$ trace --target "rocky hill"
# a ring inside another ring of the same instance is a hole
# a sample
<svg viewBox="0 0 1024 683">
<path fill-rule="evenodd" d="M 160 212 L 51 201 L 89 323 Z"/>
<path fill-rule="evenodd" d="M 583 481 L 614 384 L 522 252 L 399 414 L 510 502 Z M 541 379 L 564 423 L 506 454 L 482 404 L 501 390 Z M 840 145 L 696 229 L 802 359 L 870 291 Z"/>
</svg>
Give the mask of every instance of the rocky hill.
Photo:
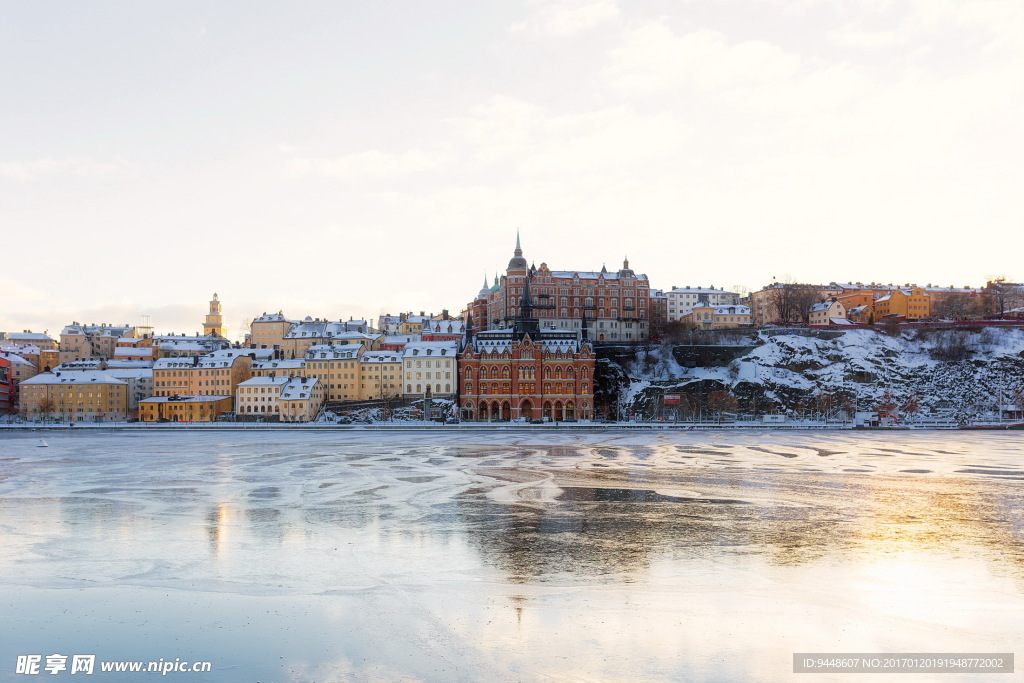
<svg viewBox="0 0 1024 683">
<path fill-rule="evenodd" d="M 982 327 L 974 329 L 860 329 L 842 332 L 807 330 L 778 333 L 763 332 L 744 337 L 722 338 L 709 345 L 665 345 L 618 354 L 604 354 L 600 362 L 605 380 L 597 398 L 638 416 L 706 414 L 710 412 L 781 413 L 796 415 L 891 406 L 898 412 L 915 416 L 944 416 L 962 420 L 993 415 L 997 405 L 1024 403 L 1024 330 Z"/>
</svg>

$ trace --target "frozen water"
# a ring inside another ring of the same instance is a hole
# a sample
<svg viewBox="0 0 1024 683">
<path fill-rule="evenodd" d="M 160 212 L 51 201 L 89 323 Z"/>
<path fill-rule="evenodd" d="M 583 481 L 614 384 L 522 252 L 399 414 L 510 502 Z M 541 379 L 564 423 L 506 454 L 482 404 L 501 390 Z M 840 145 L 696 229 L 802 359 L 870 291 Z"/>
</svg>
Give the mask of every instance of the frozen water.
<svg viewBox="0 0 1024 683">
<path fill-rule="evenodd" d="M 178 680 L 256 681 L 409 680 L 783 680 L 791 677 L 792 652 L 1012 652 L 1024 625 L 1024 510 L 1021 505 L 1022 447 L 1014 433 L 909 432 L 857 433 L 504 432 L 388 432 L 47 433 L 47 450 L 31 432 L 0 433 L 0 596 L 5 618 L 0 629 L 0 680 L 12 678 L 17 654 L 96 654 L 99 660 L 210 660 L 213 675 L 168 674 Z"/>
</svg>

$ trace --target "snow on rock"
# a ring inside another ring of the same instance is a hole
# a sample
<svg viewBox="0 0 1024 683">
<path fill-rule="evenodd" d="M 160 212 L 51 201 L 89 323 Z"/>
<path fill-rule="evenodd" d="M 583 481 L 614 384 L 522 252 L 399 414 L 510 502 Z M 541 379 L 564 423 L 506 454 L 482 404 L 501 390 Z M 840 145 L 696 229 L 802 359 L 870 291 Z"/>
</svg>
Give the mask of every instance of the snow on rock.
<svg viewBox="0 0 1024 683">
<path fill-rule="evenodd" d="M 734 358 L 721 354 L 711 361 L 688 367 L 678 361 L 708 347 L 663 345 L 638 351 L 632 359 L 618 362 L 629 381 L 620 389 L 620 400 L 641 414 L 650 411 L 664 393 L 686 393 L 703 396 L 714 390 L 727 390 L 740 400 L 740 410 L 765 410 L 773 401 L 789 413 L 807 409 L 820 395 L 831 396 L 836 408 L 842 401 L 865 410 L 874 409 L 887 391 L 900 405 L 917 400 L 922 414 L 955 414 L 971 417 L 997 412 L 997 403 L 1008 408 L 1024 401 L 1024 329 L 979 327 L 975 329 L 928 329 L 820 331 L 764 332 L 750 338 L 746 346 L 732 346 Z"/>
</svg>

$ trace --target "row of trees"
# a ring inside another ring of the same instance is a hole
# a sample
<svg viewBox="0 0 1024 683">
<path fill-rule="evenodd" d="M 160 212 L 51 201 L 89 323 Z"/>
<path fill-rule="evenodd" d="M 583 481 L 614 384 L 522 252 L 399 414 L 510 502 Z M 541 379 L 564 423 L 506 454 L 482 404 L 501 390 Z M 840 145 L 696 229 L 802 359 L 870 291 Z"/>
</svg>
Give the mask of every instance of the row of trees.
<svg viewBox="0 0 1024 683">
<path fill-rule="evenodd" d="M 662 411 L 674 409 L 680 419 L 699 419 L 705 417 L 720 419 L 725 415 L 742 413 L 754 415 L 783 413 L 787 412 L 784 406 L 776 401 L 755 397 L 742 399 L 725 390 L 714 390 L 705 395 L 686 393 L 679 394 L 679 403 L 662 403 Z M 850 395 L 819 391 L 805 400 L 801 400 L 792 405 L 792 411 L 802 417 L 816 416 L 822 418 L 837 419 L 841 413 L 851 417 L 857 409 L 854 398 Z M 913 393 L 900 397 L 891 390 L 885 390 L 879 400 L 872 403 L 869 409 L 882 414 L 908 416 L 912 419 L 923 407 L 918 395 Z"/>
</svg>

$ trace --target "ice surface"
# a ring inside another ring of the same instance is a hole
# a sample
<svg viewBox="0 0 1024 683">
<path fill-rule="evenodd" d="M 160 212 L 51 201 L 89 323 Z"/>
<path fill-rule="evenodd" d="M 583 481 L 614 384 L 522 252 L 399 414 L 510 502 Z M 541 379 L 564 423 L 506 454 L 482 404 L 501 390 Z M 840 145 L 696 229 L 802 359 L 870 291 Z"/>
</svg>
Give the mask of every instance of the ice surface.
<svg viewBox="0 0 1024 683">
<path fill-rule="evenodd" d="M 182 680 L 252 681 L 413 680 L 788 680 L 794 652 L 1013 652 L 1024 623 L 1024 509 L 1021 505 L 1022 448 L 1013 433 L 910 432 L 870 433 L 529 432 L 511 429 L 493 432 L 46 433 L 49 449 L 38 449 L 38 432 L 0 434 L 0 596 L 5 618 L 0 631 L 0 680 L 12 678 L 17 654 L 96 653 L 99 659 L 184 659 L 213 661 L 214 676 Z"/>
</svg>

